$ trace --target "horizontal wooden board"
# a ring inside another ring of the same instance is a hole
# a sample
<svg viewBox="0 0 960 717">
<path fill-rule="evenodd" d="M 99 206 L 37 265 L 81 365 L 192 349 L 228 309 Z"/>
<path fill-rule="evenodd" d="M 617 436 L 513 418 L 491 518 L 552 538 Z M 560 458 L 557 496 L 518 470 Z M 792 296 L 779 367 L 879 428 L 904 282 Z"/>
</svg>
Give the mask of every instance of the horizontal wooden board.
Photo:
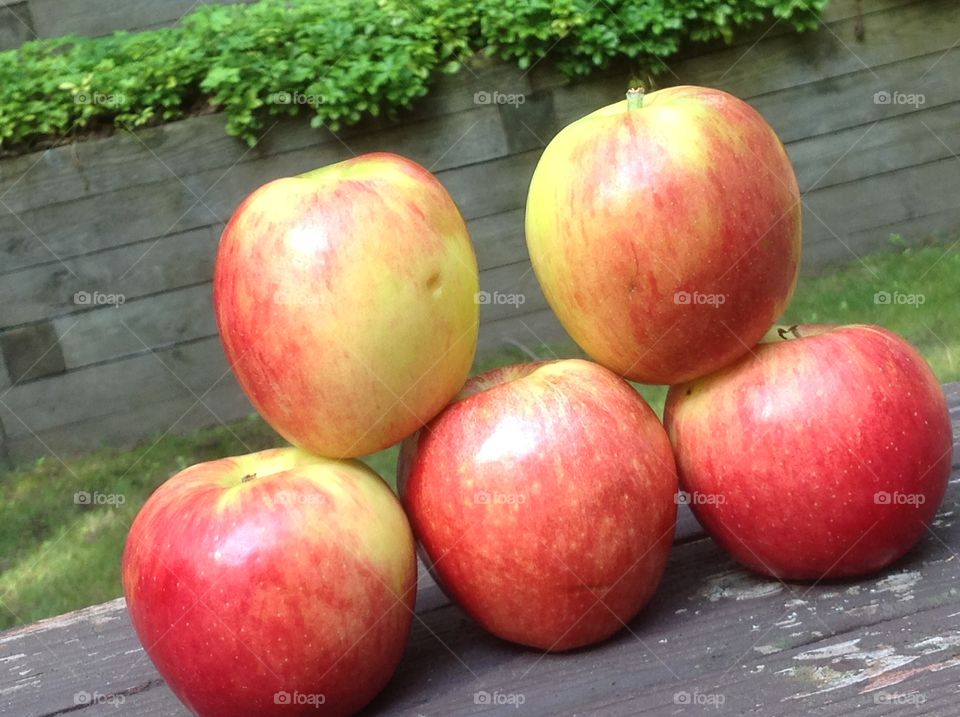
<svg viewBox="0 0 960 717">
<path fill-rule="evenodd" d="M 0 317 L 0 329 L 50 317 L 86 311 L 92 306 L 94 292 L 123 295 L 128 302 L 142 296 L 167 291 L 209 280 L 212 276 L 220 227 L 203 227 L 198 229 L 81 256 L 4 275 L 0 283 L 0 303 L 6 308 Z M 91 305 L 82 305 L 83 296 L 77 297 L 78 291 L 91 295 Z"/>
<path fill-rule="evenodd" d="M 210 392 L 196 391 L 202 402 L 185 391 L 155 392 L 148 386 L 143 399 L 116 402 L 107 407 L 113 410 L 110 414 L 87 417 L 69 423 L 31 431 L 21 430 L 7 439 L 7 449 L 10 460 L 15 463 L 40 456 L 64 458 L 73 455 L 81 455 L 102 446 L 118 447 L 149 446 L 164 434 L 184 435 L 206 427 L 243 418 L 254 412 L 253 408 L 231 375 L 226 375 Z M 23 428 L 16 419 L 9 419 L 1 405 L 5 425 Z M 156 376 L 148 379 L 156 383 Z"/>
<path fill-rule="evenodd" d="M 529 184 L 541 152 L 537 149 L 491 161 L 436 173 L 438 177 L 452 195 L 467 220 L 484 217 L 524 207 Z"/>
<path fill-rule="evenodd" d="M 311 168 L 372 151 L 388 151 L 399 153 L 434 169 L 443 169 L 502 156 L 508 152 L 507 140 L 496 105 L 475 105 L 469 110 L 401 124 L 374 119 L 333 133 L 324 128 L 314 129 L 303 119 L 270 120 L 265 128 L 262 141 L 253 149 L 225 133 L 225 117 L 221 114 L 205 115 L 135 132 L 124 131 L 106 138 L 64 146 L 0 162 L 0 198 L 15 213 L 64 202 L 93 197 L 121 189 L 187 177 L 218 169 L 221 175 L 235 165 L 293 153 L 302 153 Z M 262 182 L 284 175 L 264 173 Z M 207 187 L 194 188 L 199 196 Z"/>
<path fill-rule="evenodd" d="M 805 198 L 804 227 L 805 249 L 813 257 L 824 260 L 848 250 L 842 244 L 847 244 L 852 255 L 865 254 L 886 243 L 890 233 L 896 232 L 913 218 L 951 209 L 960 209 L 960 198 L 953 189 L 960 174 L 960 161 L 950 158 L 871 177 L 858 182 L 838 185 L 813 192 Z"/>
<path fill-rule="evenodd" d="M 675 77 L 667 75 L 672 84 L 699 84 L 721 88 L 741 97 L 748 98 L 886 65 L 936 52 L 944 52 L 954 44 L 957 35 L 951 24 L 942 20 L 957 9 L 953 0 L 929 0 L 876 11 L 865 2 L 863 21 L 865 40 L 858 41 L 854 32 L 859 19 L 855 16 L 834 22 L 813 32 L 768 36 L 746 50 L 738 47 L 671 64 Z"/>
<path fill-rule="evenodd" d="M 480 312 L 481 323 L 485 323 L 513 317 L 545 308 L 547 304 L 529 260 L 525 260 L 483 271 L 480 276 L 481 296 L 482 303 Z"/>
<path fill-rule="evenodd" d="M 525 208 L 518 208 L 503 212 L 479 217 L 468 222 L 468 227 L 475 249 L 480 268 L 487 270 L 514 263 L 528 258 L 524 229 Z"/>
<path fill-rule="evenodd" d="M 36 37 L 28 5 L 24 2 L 1 2 L 0 7 L 0 51 L 10 50 Z"/>
<path fill-rule="evenodd" d="M 401 122 L 456 113 L 477 107 L 477 93 L 500 93 L 506 95 L 527 94 L 533 91 L 528 76 L 518 70 L 517 66 L 480 54 L 455 58 L 460 66 L 456 73 L 439 75 L 435 80 L 428 94 L 398 116 Z"/>
<path fill-rule="evenodd" d="M 808 263 L 805 258 L 802 270 L 804 274 L 820 274 L 850 265 L 859 266 L 858 256 L 884 251 L 900 251 L 899 247 L 889 241 L 892 235 L 899 235 L 911 246 L 927 245 L 934 242 L 942 246 L 942 252 L 954 251 L 958 248 L 956 227 L 960 225 L 960 206 L 950 209 L 899 219 L 887 224 L 852 233 L 843 239 L 846 246 L 832 237 L 813 246 L 810 253 L 812 258 Z"/>
<path fill-rule="evenodd" d="M 145 0 L 126 0 L 122 3 L 115 3 L 108 0 L 73 0 L 69 3 L 64 3 L 59 0 L 29 0 L 30 13 L 33 17 L 38 37 L 47 38 L 70 34 L 94 36 L 108 34 L 117 30 L 138 30 L 159 25 L 174 24 L 179 18 L 197 7 L 195 0 L 165 0 L 160 4 Z M 213 0 L 213 3 L 251 2 L 253 0 Z"/>
<path fill-rule="evenodd" d="M 217 328 L 212 306 L 212 285 L 208 282 L 137 299 L 133 298 L 115 307 L 103 307 L 78 314 L 73 314 L 53 320 L 67 369 L 73 369 L 154 349 L 217 335 Z"/>
<path fill-rule="evenodd" d="M 0 211 L 0 250 L 5 256 L 1 270 L 10 270 L 131 243 L 154 239 L 173 233 L 225 222 L 245 196 L 270 179 L 297 174 L 353 156 L 350 149 L 339 143 L 327 143 L 309 151 L 293 151 L 242 162 L 226 169 L 218 168 L 179 177 L 169 176 L 155 183 L 129 187 L 10 215 Z M 479 113 L 479 117 L 434 145 L 429 156 L 420 156 L 443 179 L 448 178 L 458 190 L 459 205 L 467 219 L 521 206 L 526 184 L 533 169 L 530 152 L 454 169 L 444 169 L 468 158 L 476 160 L 490 150 L 496 155 L 506 153 L 505 138 L 497 139 L 481 128 L 499 120 L 499 113 L 488 108 Z M 483 176 L 496 176 L 503 191 L 482 194 L 469 184 Z M 391 150 L 389 142 L 380 137 L 356 143 L 357 151 Z M 416 142 L 426 149 L 435 137 L 416 136 Z M 508 177 L 525 185 L 521 192 L 515 184 L 501 181 Z M 511 188 L 516 196 L 503 196 Z"/>
<path fill-rule="evenodd" d="M 773 93 L 751 98 L 751 104 L 757 108 L 778 133 L 782 140 L 787 143 L 914 112 L 916 105 L 903 103 L 877 104 L 874 99 L 877 92 L 923 94 L 925 101 L 923 107 L 932 108 L 957 102 L 960 98 L 960 87 L 953 79 L 960 71 L 960 53 L 939 51 L 871 69 L 865 69 L 796 86 Z"/>
<path fill-rule="evenodd" d="M 960 102 L 954 102 L 845 129 L 832 133 L 789 143 L 787 147 L 802 192 L 820 189 L 953 156 L 953 150 L 949 145 L 960 125 Z"/>
<path fill-rule="evenodd" d="M 193 401 L 193 393 L 200 394 L 221 382 L 233 380 L 218 338 L 213 337 L 133 357 L 122 361 L 96 365 L 12 387 L 3 400 L 6 408 L 0 404 L 0 417 L 10 440 L 33 432 L 37 433 L 68 424 L 107 416 L 123 411 L 128 407 L 147 406 L 153 403 L 178 398 Z"/>
<path fill-rule="evenodd" d="M 751 48 L 763 41 L 784 35 L 791 36 L 796 34 L 791 25 L 782 21 L 774 20 L 770 22 L 762 22 L 751 28 L 744 28 L 735 35 L 730 42 L 720 40 L 704 43 L 692 43 L 682 49 L 680 55 L 661 68 L 664 78 L 671 78 L 669 68 L 696 59 L 719 55 L 728 67 L 731 63 L 730 56 L 742 57 L 752 52 Z M 830 0 L 822 15 L 822 24 L 826 28 L 817 28 L 822 32 L 830 32 L 841 21 L 862 16 L 867 17 L 882 11 L 914 4 L 923 0 L 849 0 Z M 533 66 L 529 76 L 534 89 L 554 88 L 576 82 L 565 76 L 551 62 L 543 61 Z M 628 65 L 614 63 L 613 72 L 622 75 L 625 82 L 631 71 Z"/>
<path fill-rule="evenodd" d="M 527 352 L 534 355 L 542 355 L 542 345 L 561 344 L 572 341 L 551 309 L 541 309 L 532 312 L 511 316 L 481 324 L 478 351 L 482 355 L 491 355 L 506 348 L 525 347 Z"/>
<path fill-rule="evenodd" d="M 941 46 L 945 51 L 954 41 L 950 23 L 941 23 L 932 38 L 926 27 L 949 10 L 949 0 L 940 0 L 921 10 L 916 3 L 899 1 L 867 4 L 864 20 L 868 33 L 866 41 L 859 44 L 853 36 L 853 28 L 859 20 L 850 2 L 817 31 L 798 34 L 789 31 L 771 32 L 745 46 L 739 42 L 707 53 L 690 50 L 692 56 L 670 61 L 659 80 L 658 85 L 694 84 L 721 88 L 743 98 L 749 98 L 867 69 L 857 56 L 869 63 L 884 64 L 928 53 Z M 551 87 L 554 92 L 558 129 L 594 110 L 622 99 L 631 77 L 630 66 L 616 65 L 608 71 L 579 82 L 569 82 L 558 76 L 540 80 L 536 86 Z"/>
<path fill-rule="evenodd" d="M 73 257 L 129 244 L 151 240 L 219 223 L 220 217 L 198 202 L 188 189 L 175 178 L 145 187 L 132 187 L 97 196 L 96 200 L 84 199 L 52 205 L 13 216 L 0 209 L 0 255 L 4 256 L 0 272 L 4 273 L 43 263 L 59 271 L 63 261 Z M 254 179 L 247 181 L 248 192 L 258 186 Z"/>
</svg>

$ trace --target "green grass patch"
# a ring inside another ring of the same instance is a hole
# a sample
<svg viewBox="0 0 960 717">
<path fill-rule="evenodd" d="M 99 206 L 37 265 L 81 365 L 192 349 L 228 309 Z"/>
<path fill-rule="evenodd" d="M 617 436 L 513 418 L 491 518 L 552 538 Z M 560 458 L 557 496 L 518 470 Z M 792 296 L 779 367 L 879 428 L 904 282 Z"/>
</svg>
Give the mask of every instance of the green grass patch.
<svg viewBox="0 0 960 717">
<path fill-rule="evenodd" d="M 912 342 L 924 355 L 942 382 L 960 381 L 960 251 L 947 245 L 870 255 L 842 270 L 826 276 L 801 279 L 792 302 L 785 315 L 783 323 L 824 323 L 839 324 L 866 323 L 884 326 Z"/>
</svg>

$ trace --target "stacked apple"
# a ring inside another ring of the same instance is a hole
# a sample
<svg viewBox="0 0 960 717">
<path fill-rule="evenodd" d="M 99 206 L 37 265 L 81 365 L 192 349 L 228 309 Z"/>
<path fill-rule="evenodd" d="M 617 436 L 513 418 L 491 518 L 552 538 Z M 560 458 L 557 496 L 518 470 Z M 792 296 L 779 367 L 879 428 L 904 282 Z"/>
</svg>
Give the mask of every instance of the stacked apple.
<svg viewBox="0 0 960 717">
<path fill-rule="evenodd" d="M 393 154 L 370 154 L 296 177 L 276 180 L 256 190 L 236 210 L 221 238 L 214 280 L 214 303 L 225 353 L 243 389 L 266 420 L 295 446 L 192 466 L 169 480 L 152 495 L 131 527 L 124 556 L 123 579 L 129 614 L 142 644 L 174 693 L 196 714 L 211 717 L 354 713 L 385 686 L 400 661 L 412 621 L 416 587 L 415 539 L 398 500 L 381 478 L 353 458 L 392 445 L 420 427 L 453 397 L 467 378 L 478 335 L 478 268 L 464 221 L 449 194 L 425 168 Z"/>
<path fill-rule="evenodd" d="M 224 231 L 217 260 L 214 302 L 225 352 L 243 389 L 266 420 L 295 446 L 193 466 L 169 480 L 149 499 L 131 529 L 124 558 L 124 585 L 132 622 L 149 655 L 176 694 L 202 717 L 352 713 L 367 704 L 395 672 L 410 628 L 416 588 L 415 538 L 440 587 L 486 630 L 507 640 L 546 650 L 567 650 L 604 640 L 629 622 L 650 600 L 665 569 L 675 526 L 679 484 L 698 518 L 719 544 L 749 568 L 782 578 L 813 579 L 862 574 L 889 565 L 919 540 L 944 495 L 953 440 L 942 390 L 921 356 L 903 340 L 875 326 L 770 328 L 786 308 L 796 283 L 801 249 L 801 201 L 793 171 L 780 139 L 754 109 L 723 91 L 681 86 L 645 96 L 639 91 L 568 126 L 547 147 L 534 174 L 527 201 L 526 234 L 531 260 L 548 301 L 572 337 L 597 361 L 559 360 L 508 366 L 466 380 L 478 340 L 477 265 L 463 219 L 447 192 L 425 168 L 391 154 L 370 155 L 262 186 L 241 204 Z M 396 498 L 377 475 L 353 459 L 402 441 Z M 625 379 L 671 385 L 663 424 Z"/>
<path fill-rule="evenodd" d="M 882 569 L 904 554 L 923 535 L 944 496 L 951 464 L 952 430 L 942 389 L 921 355 L 899 337 L 876 326 L 798 326 L 767 331 L 789 302 L 797 276 L 801 242 L 801 201 L 792 167 L 779 139 L 754 108 L 724 92 L 698 87 L 674 87 L 647 95 L 632 89 L 624 101 L 599 110 L 566 127 L 548 146 L 534 174 L 527 203 L 526 234 L 532 262 L 547 299 L 569 333 L 595 360 L 640 383 L 671 383 L 664 419 L 674 449 L 680 482 L 698 519 L 718 543 L 748 568 L 784 579 L 818 579 L 854 576 Z"/>
</svg>

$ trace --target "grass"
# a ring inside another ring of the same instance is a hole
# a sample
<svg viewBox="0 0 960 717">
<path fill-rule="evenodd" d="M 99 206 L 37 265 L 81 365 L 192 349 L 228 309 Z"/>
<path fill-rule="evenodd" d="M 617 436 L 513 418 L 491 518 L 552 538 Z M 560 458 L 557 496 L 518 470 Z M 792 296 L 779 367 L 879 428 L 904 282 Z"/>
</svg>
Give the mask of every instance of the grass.
<svg viewBox="0 0 960 717">
<path fill-rule="evenodd" d="M 942 382 L 960 381 L 960 247 L 951 250 L 944 246 L 930 246 L 918 249 L 904 249 L 898 252 L 871 255 L 836 273 L 801 281 L 782 323 L 868 323 L 884 326 L 911 341 L 923 354 Z M 885 297 L 892 299 L 889 303 L 882 303 Z"/>
<path fill-rule="evenodd" d="M 131 450 L 104 449 L 62 462 L 46 458 L 15 468 L 0 483 L 0 630 L 120 596 L 120 558 L 128 528 L 140 506 L 159 484 L 189 464 L 283 444 L 282 440 L 259 417 L 253 417 L 180 437 L 168 435 Z M 960 380 L 960 253 L 940 246 L 872 256 L 830 276 L 802 279 L 783 322 L 876 323 L 887 327 L 911 340 L 925 355 L 942 381 Z M 477 364 L 477 371 L 530 359 L 582 355 L 572 346 L 543 346 L 534 355 L 517 347 Z M 397 449 L 393 448 L 363 459 L 393 484 Z M 73 499 L 77 491 L 123 497 L 122 505 L 83 505 Z M 643 386 L 638 388 L 658 412 L 662 409 L 665 387 Z M 875 302 L 877 292 L 888 292 L 893 300 L 887 304 Z"/>
</svg>

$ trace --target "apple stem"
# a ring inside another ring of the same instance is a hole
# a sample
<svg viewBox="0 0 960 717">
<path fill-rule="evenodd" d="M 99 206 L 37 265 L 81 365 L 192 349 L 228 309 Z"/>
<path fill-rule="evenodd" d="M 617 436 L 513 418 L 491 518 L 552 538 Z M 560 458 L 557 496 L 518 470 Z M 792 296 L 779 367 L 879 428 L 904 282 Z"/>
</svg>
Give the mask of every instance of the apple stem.
<svg viewBox="0 0 960 717">
<path fill-rule="evenodd" d="M 252 473 L 250 474 L 244 475 L 241 481 L 243 483 L 249 482 L 257 477 L 257 473 Z"/>
<path fill-rule="evenodd" d="M 800 334 L 798 330 L 798 325 L 793 325 L 789 327 L 778 327 L 777 332 L 780 338 L 784 340 L 788 340 L 788 334 L 792 334 L 793 338 L 801 338 Z"/>
<path fill-rule="evenodd" d="M 645 89 L 641 84 L 640 86 L 632 87 L 626 92 L 627 106 L 628 110 L 633 110 L 642 108 L 645 94 Z"/>
</svg>

